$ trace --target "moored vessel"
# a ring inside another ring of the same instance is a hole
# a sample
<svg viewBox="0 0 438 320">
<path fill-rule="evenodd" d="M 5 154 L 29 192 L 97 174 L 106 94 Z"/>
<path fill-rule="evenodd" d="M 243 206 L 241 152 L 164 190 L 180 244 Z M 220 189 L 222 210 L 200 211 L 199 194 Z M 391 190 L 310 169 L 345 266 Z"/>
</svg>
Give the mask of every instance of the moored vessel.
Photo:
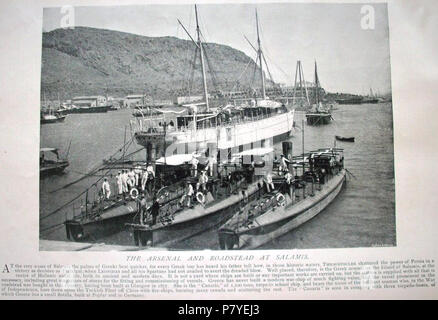
<svg viewBox="0 0 438 320">
<path fill-rule="evenodd" d="M 277 187 L 272 191 L 264 194 L 261 198 L 249 203 L 218 229 L 219 244 L 221 249 L 229 250 L 236 249 L 255 249 L 296 228 L 314 217 L 323 210 L 334 200 L 341 190 L 346 180 L 346 173 L 343 162 L 343 150 L 336 148 L 329 149 L 322 149 L 310 152 L 301 162 L 295 161 L 296 170 L 302 167 L 302 174 L 293 176 L 288 183 L 286 177 L 277 177 L 274 181 Z"/>
<path fill-rule="evenodd" d="M 63 173 L 65 169 L 69 166 L 69 161 L 66 159 L 60 157 L 58 148 L 40 148 L 40 177 L 44 177 L 50 175 Z"/>
<path fill-rule="evenodd" d="M 260 43 L 258 19 L 256 12 L 258 46 L 257 55 L 262 86 L 261 96 L 251 100 L 249 104 L 235 105 L 223 105 L 216 108 L 210 108 L 209 97 L 207 90 L 206 73 L 204 63 L 204 47 L 201 39 L 197 12 L 195 7 L 198 39 L 196 42 L 190 37 L 196 46 L 196 50 L 200 53 L 201 66 L 203 78 L 204 102 L 186 105 L 189 113 L 185 114 L 170 113 L 165 115 L 138 117 L 136 122 L 132 124 L 136 141 L 148 150 L 148 156 L 150 160 L 163 156 L 170 144 L 174 148 L 169 152 L 185 153 L 188 149 L 197 150 L 205 147 L 209 144 L 216 144 L 217 149 L 224 149 L 241 148 L 246 145 L 265 146 L 287 138 L 293 130 L 294 122 L 294 110 L 288 106 L 270 99 L 266 96 L 265 79 L 262 62 L 264 58 Z"/>
<path fill-rule="evenodd" d="M 319 89 L 320 85 L 317 70 L 317 65 L 315 60 L 315 86 L 314 84 L 315 92 L 315 104 L 312 109 L 306 112 L 306 119 L 308 125 L 324 125 L 330 123 L 332 119 L 331 110 L 329 106 L 323 105 L 321 100 L 319 96 Z"/>
</svg>

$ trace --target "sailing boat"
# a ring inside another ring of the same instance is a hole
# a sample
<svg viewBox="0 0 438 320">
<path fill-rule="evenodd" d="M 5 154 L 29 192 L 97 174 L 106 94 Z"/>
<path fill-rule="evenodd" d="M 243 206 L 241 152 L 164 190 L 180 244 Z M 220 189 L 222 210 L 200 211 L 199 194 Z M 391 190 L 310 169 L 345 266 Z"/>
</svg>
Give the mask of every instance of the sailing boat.
<svg viewBox="0 0 438 320">
<path fill-rule="evenodd" d="M 320 95 L 319 88 L 320 90 L 320 85 L 317 70 L 317 65 L 315 60 L 315 81 L 314 88 L 315 104 L 310 111 L 306 112 L 307 125 L 322 125 L 330 123 L 332 119 L 330 110 L 327 106 L 323 106 L 322 102 L 319 95 Z"/>
<path fill-rule="evenodd" d="M 270 100 L 266 97 L 265 80 L 262 63 L 263 55 L 260 42 L 258 17 L 256 11 L 258 54 L 257 60 L 259 67 L 262 87 L 261 92 L 261 97 L 251 101 L 251 105 L 238 106 L 230 105 L 220 107 L 213 110 L 210 108 L 204 59 L 204 47 L 198 22 L 198 13 L 195 5 L 197 41 L 193 39 L 184 26 L 180 23 L 195 45 L 201 61 L 204 103 L 184 105 L 190 109 L 189 114 L 166 113 L 159 116 L 138 118 L 136 123 L 132 123 L 135 132 L 134 136 L 137 142 L 148 150 L 148 160 L 152 161 L 164 155 L 166 147 L 168 154 L 179 153 L 187 153 L 187 150 L 198 151 L 214 145 L 214 150 L 227 150 L 227 154 L 231 154 L 232 149 L 252 148 L 255 146 L 268 147 L 277 141 L 284 140 L 292 133 L 294 121 L 294 110 L 281 103 Z M 205 112 L 198 112 L 198 107 L 205 104 Z M 168 148 L 172 144 L 171 153 Z"/>
<path fill-rule="evenodd" d="M 367 103 L 374 104 L 375 104 L 379 102 L 378 98 L 375 96 L 372 90 L 372 88 L 370 88 L 370 93 L 368 97 L 364 97 L 364 99 L 362 101 L 363 104 L 369 104 Z"/>
</svg>

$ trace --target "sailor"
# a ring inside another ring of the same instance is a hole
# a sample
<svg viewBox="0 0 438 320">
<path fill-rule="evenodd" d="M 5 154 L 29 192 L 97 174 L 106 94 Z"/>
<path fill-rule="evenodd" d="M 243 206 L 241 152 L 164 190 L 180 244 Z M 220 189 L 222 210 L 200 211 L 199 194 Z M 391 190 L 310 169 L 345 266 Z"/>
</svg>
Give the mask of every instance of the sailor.
<svg viewBox="0 0 438 320">
<path fill-rule="evenodd" d="M 116 182 L 118 190 L 118 194 L 120 197 L 123 193 L 123 189 L 122 176 L 121 171 L 119 171 L 116 177 Z"/>
<path fill-rule="evenodd" d="M 271 188 L 273 191 L 275 188 L 274 189 L 274 184 L 272 178 L 272 174 L 269 172 L 268 172 L 265 178 L 265 182 L 267 187 L 267 191 L 268 193 L 271 192 Z"/>
<path fill-rule="evenodd" d="M 152 225 L 155 225 L 156 223 L 157 218 L 159 214 L 160 205 L 158 201 L 158 200 L 154 194 L 153 201 L 153 203 L 150 210 L 151 210 L 152 220 Z"/>
<path fill-rule="evenodd" d="M 146 169 L 146 170 L 150 176 L 149 178 L 153 179 L 154 177 L 155 179 L 155 172 L 153 167 L 149 162 Z"/>
<path fill-rule="evenodd" d="M 142 172 L 141 179 L 141 190 L 144 192 L 146 188 L 146 185 L 148 180 L 148 176 L 149 174 L 147 170 L 145 170 Z"/>
<path fill-rule="evenodd" d="M 122 185 L 123 189 L 123 193 L 126 197 L 126 193 L 128 193 L 128 186 L 127 181 L 128 183 L 128 177 L 127 170 L 125 169 L 123 169 L 121 176 Z"/>
<path fill-rule="evenodd" d="M 102 184 L 102 193 L 105 199 L 109 199 L 111 192 L 110 185 L 107 178 L 104 178 L 104 182 Z"/>
<path fill-rule="evenodd" d="M 197 175 L 197 169 L 199 162 L 199 161 L 195 156 L 193 153 L 191 161 L 192 169 L 193 176 L 196 177 Z"/>
<path fill-rule="evenodd" d="M 281 154 L 280 162 L 279 167 L 279 171 L 280 175 L 288 171 L 288 167 L 290 163 L 290 161 L 283 155 L 285 154 Z"/>
<path fill-rule="evenodd" d="M 128 174 L 128 179 L 127 183 L 129 187 L 129 189 L 132 189 L 135 185 L 135 174 L 133 169 L 131 169 Z"/>
<path fill-rule="evenodd" d="M 310 171 L 313 172 L 314 170 L 314 162 L 315 164 L 314 154 L 312 153 L 309 159 L 309 161 Z"/>
<path fill-rule="evenodd" d="M 198 191 L 200 186 L 201 186 L 204 193 L 207 191 L 206 185 L 208 181 L 208 177 L 205 170 L 202 170 L 198 182 L 196 186 L 196 190 Z"/>
<path fill-rule="evenodd" d="M 288 170 L 285 175 L 285 180 L 288 185 L 290 185 L 294 177 L 293 176 Z"/>
<path fill-rule="evenodd" d="M 191 200 L 194 193 L 194 190 L 192 185 L 189 180 L 188 182 L 187 180 L 187 185 L 185 194 L 182 197 L 179 203 L 180 203 L 181 206 L 183 206 L 185 200 L 187 199 L 187 205 L 189 208 L 191 204 Z"/>
<path fill-rule="evenodd" d="M 217 162 L 216 156 L 214 154 L 210 154 L 207 161 L 207 166 L 209 173 L 210 176 L 213 176 L 214 170 L 214 166 Z"/>
<path fill-rule="evenodd" d="M 140 224 L 144 224 L 145 217 L 147 205 L 146 199 L 144 195 L 141 195 L 139 199 L 140 200 L 137 200 L 138 211 L 140 220 Z"/>
<path fill-rule="evenodd" d="M 135 176 L 135 185 L 136 187 L 140 187 L 140 183 L 141 175 L 142 172 L 141 167 L 137 166 L 134 170 Z"/>
</svg>

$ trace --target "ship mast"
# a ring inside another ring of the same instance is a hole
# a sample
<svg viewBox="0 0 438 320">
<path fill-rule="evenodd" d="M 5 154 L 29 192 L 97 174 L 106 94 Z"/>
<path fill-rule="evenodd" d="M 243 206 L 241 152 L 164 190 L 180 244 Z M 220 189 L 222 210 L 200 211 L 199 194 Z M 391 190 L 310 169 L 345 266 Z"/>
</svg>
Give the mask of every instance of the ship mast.
<svg viewBox="0 0 438 320">
<path fill-rule="evenodd" d="M 203 80 L 204 96 L 205 99 L 207 112 L 209 111 L 209 105 L 208 98 L 207 85 L 205 68 L 204 57 L 203 48 L 201 40 L 201 34 L 198 21 L 197 6 L 195 5 L 196 25 L 196 27 L 198 39 L 197 43 L 200 50 L 200 56 L 202 71 Z"/>
<path fill-rule="evenodd" d="M 265 81 L 264 77 L 262 61 L 262 55 L 261 44 L 259 34 L 259 27 L 257 9 L 256 11 L 256 19 L 257 33 L 258 51 L 257 51 L 259 63 L 260 65 L 260 73 L 262 85 L 262 98 L 265 99 L 266 99 Z"/>
<path fill-rule="evenodd" d="M 315 104 L 318 105 L 319 101 L 319 81 L 317 71 L 317 64 L 315 60 L 315 82 L 314 86 L 315 90 Z"/>
</svg>

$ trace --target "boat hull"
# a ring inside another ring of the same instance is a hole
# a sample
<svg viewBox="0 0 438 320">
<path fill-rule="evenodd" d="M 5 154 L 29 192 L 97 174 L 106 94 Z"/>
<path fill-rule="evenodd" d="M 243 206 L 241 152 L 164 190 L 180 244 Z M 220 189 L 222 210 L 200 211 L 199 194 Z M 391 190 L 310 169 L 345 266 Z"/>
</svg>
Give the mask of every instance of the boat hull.
<svg viewBox="0 0 438 320">
<path fill-rule="evenodd" d="M 65 169 L 69 166 L 69 163 L 67 162 L 62 162 L 64 163 L 55 164 L 53 165 L 40 167 L 40 177 L 44 177 L 52 175 L 61 174 L 63 173 Z"/>
<path fill-rule="evenodd" d="M 73 219 L 65 221 L 66 231 L 67 237 L 69 240 L 80 241 L 94 240 L 115 234 L 123 230 L 126 223 L 131 222 L 137 212 L 137 209 L 135 201 L 128 201 L 127 203 L 112 207 L 106 210 L 96 219 Z"/>
<path fill-rule="evenodd" d="M 335 136 L 336 138 L 336 140 L 340 141 L 349 142 L 353 142 L 355 141 L 355 137 L 347 137 Z"/>
<path fill-rule="evenodd" d="M 64 122 L 64 121 L 66 117 L 67 116 L 61 116 L 54 119 L 41 119 L 40 122 L 42 124 L 50 124 L 55 123 Z"/>
<path fill-rule="evenodd" d="M 309 197 L 297 203 L 277 208 L 275 215 L 283 218 L 267 223 L 261 223 L 258 227 L 249 229 L 238 233 L 222 228 L 219 231 L 219 243 L 221 249 L 255 249 L 271 241 L 276 238 L 285 234 L 298 227 L 314 217 L 327 207 L 336 197 L 341 191 L 346 179 L 346 171 L 344 169 L 326 183 L 320 191 L 317 191 L 313 197 Z"/>
<path fill-rule="evenodd" d="M 82 107 L 69 109 L 68 113 L 72 114 L 91 113 L 104 113 L 108 112 L 111 107 L 112 106 L 101 106 L 97 107 Z"/>
<path fill-rule="evenodd" d="M 243 123 L 237 123 L 233 125 L 225 125 L 218 128 L 215 127 L 211 128 L 199 129 L 195 131 L 191 130 L 185 131 L 169 131 L 165 136 L 166 142 L 166 146 L 172 145 L 175 150 L 185 150 L 186 146 L 210 143 L 217 144 L 218 149 L 223 150 L 253 144 L 259 142 L 263 144 L 268 140 L 273 138 L 274 142 L 288 137 L 293 130 L 294 124 L 294 110 L 285 113 L 262 119 Z M 139 131 L 135 133 L 137 143 L 146 147 L 150 144 L 161 144 L 164 138 L 164 133 L 150 133 Z"/>
<path fill-rule="evenodd" d="M 174 244 L 218 226 L 222 224 L 238 211 L 243 201 L 246 201 L 239 192 L 230 196 L 222 201 L 209 208 L 205 208 L 201 205 L 197 205 L 191 209 L 185 209 L 185 215 L 190 218 L 179 221 L 171 221 L 168 223 L 150 227 L 145 225 L 133 224 L 128 224 L 133 230 L 135 244 L 141 246 L 149 245 L 154 246 L 166 247 L 174 245 Z M 249 200 L 253 200 L 257 195 L 262 184 L 260 180 L 249 185 L 245 190 Z"/>
<path fill-rule="evenodd" d="M 330 123 L 332 118 L 330 114 L 306 114 L 306 118 L 308 126 L 309 125 L 325 125 Z"/>
</svg>

